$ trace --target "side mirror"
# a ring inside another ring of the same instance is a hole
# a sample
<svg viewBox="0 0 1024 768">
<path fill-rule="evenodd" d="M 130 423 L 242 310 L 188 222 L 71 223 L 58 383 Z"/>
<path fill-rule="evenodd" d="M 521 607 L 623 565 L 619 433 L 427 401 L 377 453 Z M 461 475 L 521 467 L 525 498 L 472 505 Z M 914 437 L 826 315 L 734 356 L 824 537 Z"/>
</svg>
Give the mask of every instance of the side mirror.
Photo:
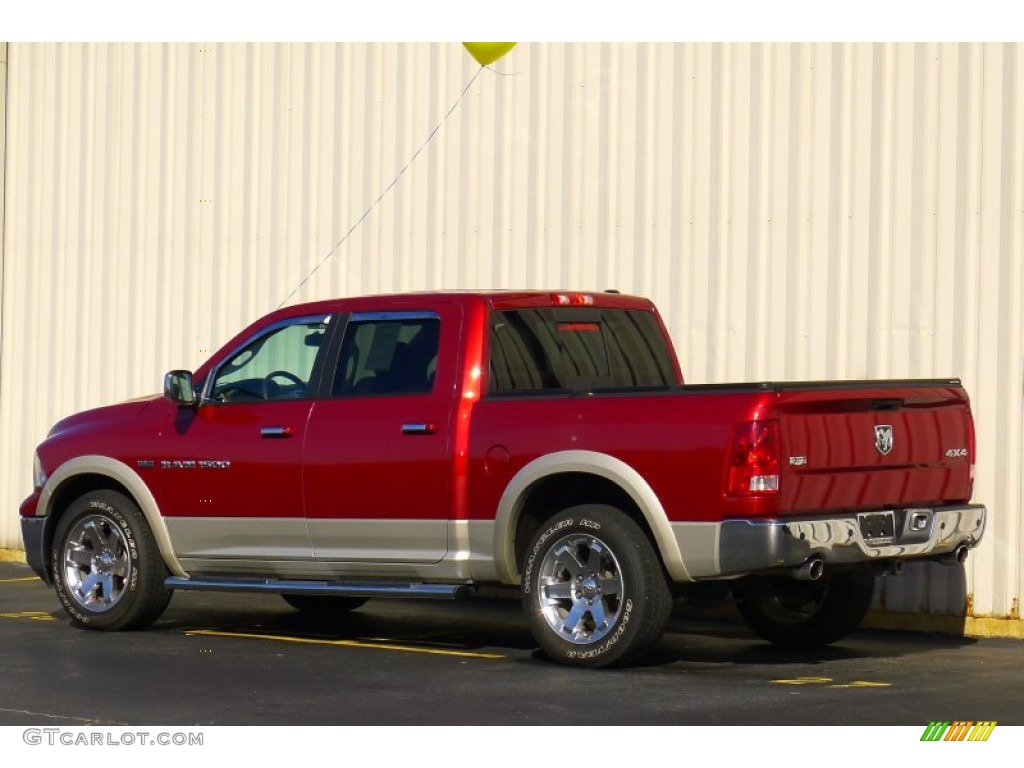
<svg viewBox="0 0 1024 768">
<path fill-rule="evenodd" d="M 173 370 L 165 374 L 164 385 L 164 395 L 174 403 L 184 406 L 192 406 L 197 404 L 197 400 L 193 385 L 193 375 L 191 371 L 183 370 Z"/>
</svg>

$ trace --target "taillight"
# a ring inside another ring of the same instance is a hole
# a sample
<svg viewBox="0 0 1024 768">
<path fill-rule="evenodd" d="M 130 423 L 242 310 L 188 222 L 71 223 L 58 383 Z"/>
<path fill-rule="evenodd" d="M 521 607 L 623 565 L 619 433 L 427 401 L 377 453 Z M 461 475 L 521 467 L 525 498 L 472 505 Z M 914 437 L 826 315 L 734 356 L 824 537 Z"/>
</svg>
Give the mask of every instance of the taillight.
<svg viewBox="0 0 1024 768">
<path fill-rule="evenodd" d="M 779 422 L 775 420 L 745 422 L 737 427 L 729 450 L 727 468 L 726 491 L 729 496 L 743 497 L 773 495 L 779 493 Z"/>
<path fill-rule="evenodd" d="M 969 482 L 967 495 L 968 501 L 973 495 L 973 488 L 975 480 L 976 452 L 976 438 L 974 422 L 972 415 L 968 414 L 968 450 L 969 472 Z"/>
</svg>

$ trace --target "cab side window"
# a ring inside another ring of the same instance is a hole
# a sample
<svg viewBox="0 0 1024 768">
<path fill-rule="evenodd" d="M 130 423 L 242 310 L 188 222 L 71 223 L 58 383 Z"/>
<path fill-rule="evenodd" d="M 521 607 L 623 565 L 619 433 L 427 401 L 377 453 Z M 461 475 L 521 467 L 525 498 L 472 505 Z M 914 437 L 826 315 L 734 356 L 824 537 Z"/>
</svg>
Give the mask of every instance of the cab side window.
<svg viewBox="0 0 1024 768">
<path fill-rule="evenodd" d="M 311 396 L 311 380 L 315 362 L 327 327 L 326 319 L 296 318 L 258 336 L 244 346 L 218 368 L 210 389 L 209 400 L 222 403 L 270 401 L 305 398 Z"/>
<path fill-rule="evenodd" d="M 349 320 L 332 389 L 333 395 L 342 397 L 411 394 L 424 394 L 432 391 L 437 365 L 440 328 L 439 318 L 434 314 L 412 315 L 405 313 L 376 315 L 355 315 Z"/>
</svg>

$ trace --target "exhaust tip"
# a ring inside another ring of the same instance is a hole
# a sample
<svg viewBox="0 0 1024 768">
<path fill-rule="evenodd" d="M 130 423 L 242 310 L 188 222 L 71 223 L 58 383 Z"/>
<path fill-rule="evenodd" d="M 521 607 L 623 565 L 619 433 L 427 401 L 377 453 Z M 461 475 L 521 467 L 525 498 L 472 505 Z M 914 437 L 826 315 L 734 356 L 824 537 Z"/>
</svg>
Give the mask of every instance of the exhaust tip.
<svg viewBox="0 0 1024 768">
<path fill-rule="evenodd" d="M 820 558 L 814 558 L 809 564 L 809 576 L 812 581 L 817 581 L 821 579 L 824 573 L 824 561 Z"/>
<path fill-rule="evenodd" d="M 815 556 L 808 559 L 792 570 L 792 577 L 798 580 L 813 581 L 819 581 L 824 574 L 824 562 L 821 557 Z"/>
<path fill-rule="evenodd" d="M 950 552 L 944 555 L 940 560 L 943 564 L 952 566 L 964 564 L 968 556 L 969 551 L 969 547 L 967 543 L 960 543 Z"/>
</svg>

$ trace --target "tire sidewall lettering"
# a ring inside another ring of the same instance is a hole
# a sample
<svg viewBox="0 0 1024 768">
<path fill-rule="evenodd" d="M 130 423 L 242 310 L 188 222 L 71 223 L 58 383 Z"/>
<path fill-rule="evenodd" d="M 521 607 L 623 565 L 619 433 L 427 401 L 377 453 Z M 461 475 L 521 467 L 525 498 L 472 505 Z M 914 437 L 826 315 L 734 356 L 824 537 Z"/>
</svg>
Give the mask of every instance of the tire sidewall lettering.
<svg viewBox="0 0 1024 768">
<path fill-rule="evenodd" d="M 576 660 L 582 660 L 596 658 L 605 654 L 617 644 L 626 631 L 632 614 L 633 606 L 633 599 L 627 599 L 624 604 L 622 614 L 619 619 L 619 623 L 612 635 L 596 648 L 584 651 L 568 650 L 565 655 L 567 659 Z"/>
<path fill-rule="evenodd" d="M 575 522 L 573 518 L 568 518 L 548 528 L 537 540 L 527 559 L 522 579 L 523 590 L 524 594 L 530 594 L 532 589 L 532 577 L 533 567 L 538 554 L 545 543 L 553 536 L 574 525 Z"/>
</svg>

